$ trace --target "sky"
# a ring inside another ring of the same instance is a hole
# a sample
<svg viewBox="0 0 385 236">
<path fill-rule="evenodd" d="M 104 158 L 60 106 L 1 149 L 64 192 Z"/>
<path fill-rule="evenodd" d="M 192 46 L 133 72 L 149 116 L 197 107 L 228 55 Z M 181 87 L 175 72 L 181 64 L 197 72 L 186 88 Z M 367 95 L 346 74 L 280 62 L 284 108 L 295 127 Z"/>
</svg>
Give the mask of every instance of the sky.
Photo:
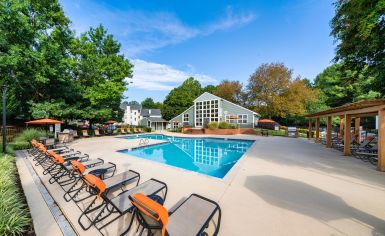
<svg viewBox="0 0 385 236">
<path fill-rule="evenodd" d="M 332 0 L 280 0 L 258 1 L 254 0 L 232 1 L 215 0 L 205 1 L 198 0 L 192 1 L 164 0 L 151 1 L 95 0 L 60 0 L 66 15 L 72 20 L 71 27 L 77 35 L 101 24 L 121 43 L 121 52 L 134 65 L 133 76 L 125 93 L 126 101 L 136 100 L 140 102 L 150 96 L 156 101 L 162 101 L 172 88 L 179 86 L 187 78 L 192 76 L 201 82 L 203 86 L 210 84 L 218 84 L 223 80 L 237 80 L 245 84 L 253 72 L 263 63 L 281 62 L 293 70 L 294 75 L 312 80 L 330 64 L 334 56 L 334 40 L 330 35 L 330 21 L 334 14 Z"/>
</svg>

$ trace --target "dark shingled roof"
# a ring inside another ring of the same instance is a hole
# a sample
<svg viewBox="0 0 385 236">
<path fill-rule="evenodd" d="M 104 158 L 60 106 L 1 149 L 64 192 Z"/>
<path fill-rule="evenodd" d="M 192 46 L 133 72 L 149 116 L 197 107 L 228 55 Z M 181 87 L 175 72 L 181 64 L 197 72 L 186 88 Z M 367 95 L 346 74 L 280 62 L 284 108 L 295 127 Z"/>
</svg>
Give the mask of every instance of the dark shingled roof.
<svg viewBox="0 0 385 236">
<path fill-rule="evenodd" d="M 141 116 L 145 117 L 154 116 L 161 116 L 161 110 L 159 109 L 142 109 L 141 112 Z"/>
<path fill-rule="evenodd" d="M 162 118 L 158 117 L 147 117 L 145 118 L 152 122 L 168 122 L 168 121 Z"/>
</svg>

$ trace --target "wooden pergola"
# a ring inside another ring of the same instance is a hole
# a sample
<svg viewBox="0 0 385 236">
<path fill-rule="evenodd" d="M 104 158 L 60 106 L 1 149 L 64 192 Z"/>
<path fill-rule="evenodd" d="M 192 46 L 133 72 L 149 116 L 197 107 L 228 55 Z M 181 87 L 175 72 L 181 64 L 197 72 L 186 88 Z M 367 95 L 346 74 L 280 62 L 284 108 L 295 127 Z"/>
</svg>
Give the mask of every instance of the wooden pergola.
<svg viewBox="0 0 385 236">
<path fill-rule="evenodd" d="M 332 148 L 332 116 L 340 116 L 340 126 L 339 135 L 343 136 L 344 144 L 350 144 L 351 138 L 351 123 L 354 118 L 355 133 L 354 136 L 357 142 L 360 142 L 360 135 L 359 130 L 361 117 L 378 116 L 378 169 L 381 171 L 385 171 L 385 99 L 378 99 L 374 100 L 369 100 L 352 103 L 350 103 L 323 111 L 306 115 L 309 119 L 309 139 L 312 139 L 312 120 L 315 119 L 315 125 L 316 133 L 315 142 L 320 143 L 320 118 L 324 117 L 327 119 L 326 138 L 326 148 Z M 351 155 L 350 145 L 344 145 L 344 155 L 348 156 Z"/>
</svg>

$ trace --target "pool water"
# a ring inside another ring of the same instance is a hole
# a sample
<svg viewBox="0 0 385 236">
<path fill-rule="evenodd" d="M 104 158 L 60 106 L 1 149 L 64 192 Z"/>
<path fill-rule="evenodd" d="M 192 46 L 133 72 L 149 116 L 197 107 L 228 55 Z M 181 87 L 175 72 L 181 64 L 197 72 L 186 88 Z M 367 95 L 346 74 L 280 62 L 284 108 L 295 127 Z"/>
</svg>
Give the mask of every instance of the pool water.
<svg viewBox="0 0 385 236">
<path fill-rule="evenodd" d="M 138 136 L 126 136 L 121 138 L 128 139 L 138 139 L 138 141 L 143 138 L 162 140 L 167 140 L 167 143 L 156 145 L 130 150 L 119 150 L 119 152 L 158 162 L 196 172 L 219 178 L 223 178 L 227 173 L 242 156 L 251 146 L 255 142 L 250 140 L 221 139 L 217 138 L 184 138 L 162 135 L 140 135 Z"/>
</svg>

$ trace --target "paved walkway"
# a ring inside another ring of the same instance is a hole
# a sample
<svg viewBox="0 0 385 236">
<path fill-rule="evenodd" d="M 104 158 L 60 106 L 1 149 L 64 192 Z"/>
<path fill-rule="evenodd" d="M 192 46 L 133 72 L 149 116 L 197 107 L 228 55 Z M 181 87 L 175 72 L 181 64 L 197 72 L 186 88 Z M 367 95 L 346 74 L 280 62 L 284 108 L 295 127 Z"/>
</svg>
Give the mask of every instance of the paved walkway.
<svg viewBox="0 0 385 236">
<path fill-rule="evenodd" d="M 137 140 L 128 140 L 112 137 L 92 138 L 79 140 L 71 144 L 72 148 L 90 154 L 91 158 L 99 158 L 116 163 L 118 167 L 118 172 L 130 169 L 141 172 L 141 182 L 153 177 L 168 183 L 169 190 L 165 206 L 170 209 L 182 198 L 194 193 L 201 194 L 219 202 L 223 213 L 220 235 L 385 235 L 385 173 L 379 172 L 371 165 L 350 157 L 343 157 L 341 152 L 325 148 L 319 144 L 309 143 L 303 139 L 296 139 L 276 137 L 259 137 L 243 135 L 233 137 L 241 138 L 256 139 L 255 143 L 241 159 L 223 179 L 214 178 L 120 153 L 115 151 L 137 145 Z M 115 235 L 123 230 L 126 223 L 124 219 L 117 224 L 109 228 L 108 235 Z M 84 235 L 96 235 L 95 231 L 86 231 Z M 69 220 L 76 226 L 76 216 Z M 76 212 L 71 214 L 79 213 L 78 209 L 71 207 Z"/>
</svg>

